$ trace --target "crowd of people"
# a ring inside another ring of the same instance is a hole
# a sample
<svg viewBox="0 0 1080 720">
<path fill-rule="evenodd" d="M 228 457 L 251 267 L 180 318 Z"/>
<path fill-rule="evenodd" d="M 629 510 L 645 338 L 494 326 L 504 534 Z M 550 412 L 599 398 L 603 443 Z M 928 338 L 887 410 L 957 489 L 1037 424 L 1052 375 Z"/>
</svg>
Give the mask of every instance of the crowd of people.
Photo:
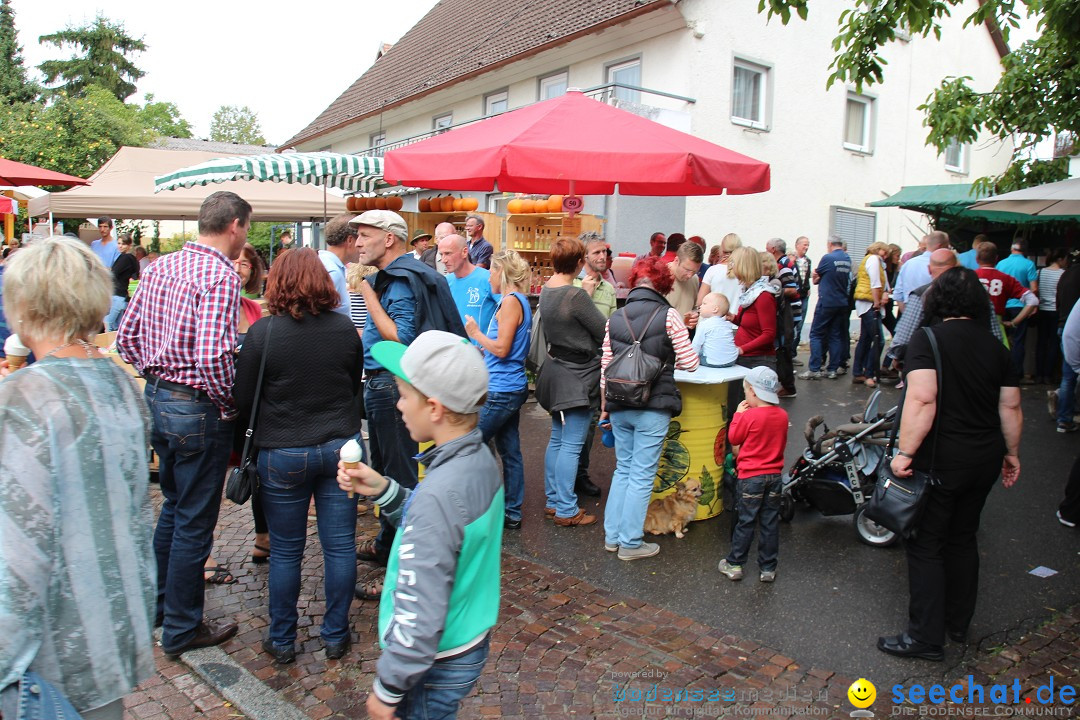
<svg viewBox="0 0 1080 720">
<path fill-rule="evenodd" d="M 598 522 L 578 500 L 605 492 L 588 475 L 596 426 L 611 424 L 616 461 L 603 510 L 604 550 L 628 562 L 654 557 L 661 546 L 645 540 L 645 521 L 669 423 L 683 408 L 674 372 L 741 366 L 746 380 L 728 383 L 728 439 L 737 448 L 734 537 L 718 570 L 733 581 L 743 579 L 751 541 L 757 532 L 759 581 L 777 579 L 781 483 L 788 419 L 780 404 L 797 396 L 795 370 L 803 326 L 816 293 L 805 381 L 844 375 L 871 388 L 902 370 L 906 387 L 893 471 L 932 470 L 938 477 L 917 540 L 908 543 L 912 617 L 905 632 L 880 639 L 879 648 L 894 655 L 940 659 L 945 637 L 962 642 L 975 607 L 978 514 L 999 474 L 1010 487 L 1019 477 L 1019 385 L 1026 327 L 1039 312 L 1038 380 L 1053 376 L 1059 343 L 1044 342 L 1043 333 L 1062 333 L 1067 355 L 1060 389 L 1053 394 L 1060 432 L 1072 432 L 1080 323 L 1074 307 L 1080 284 L 1059 253 L 1039 272 L 1028 267 L 1022 240 L 1000 264 L 994 244 L 978 239 L 972 253 L 956 254 L 946 233 L 934 231 L 905 261 L 898 246 L 874 243 L 854 261 L 836 236 L 816 264 L 807 255 L 809 239 L 769 239 L 759 251 L 730 233 L 706 255 L 704 238 L 655 233 L 623 282 L 626 300 L 618 303 L 608 244 L 597 234 L 555 240 L 550 251 L 553 274 L 532 303 L 530 266 L 515 250 L 493 250 L 479 216 L 469 216 L 463 235 L 449 222 L 411 236 L 404 218 L 385 209 L 337 217 L 327 224 L 325 250 L 289 246 L 267 267 L 247 238 L 252 207 L 234 193 L 216 192 L 201 206 L 198 239 L 142 268 L 103 218 L 101 239 L 90 246 L 68 237 L 36 241 L 4 263 L 3 310 L 39 362 L 19 373 L 0 363 L 1 469 L 12 479 L 0 494 L 0 514 L 23 534 L 0 549 L 0 587 L 19 602 L 0 608 L 0 626 L 13 640 L 0 654 L 0 683 L 7 704 L 27 677 L 54 683 L 85 717 L 118 717 L 120 699 L 152 671 L 151 634 L 158 625 L 166 657 L 226 641 L 238 625 L 203 618 L 204 582 L 232 582 L 230 571 L 212 560 L 212 546 L 226 475 L 248 425 L 257 454 L 252 561 L 269 563 L 268 629 L 261 648 L 279 664 L 296 660 L 300 570 L 312 511 L 323 555 L 326 608 L 320 631 L 327 658 L 343 658 L 349 651 L 352 597 L 379 602 L 380 659 L 368 708 L 372 717 L 419 716 L 428 707 L 454 708 L 480 676 L 497 612 L 500 538 L 528 521 L 519 420 L 530 390 L 527 362 L 534 363 L 536 400 L 552 419 L 542 470 L 546 506 L 535 514 L 567 529 Z M 146 382 L 141 398 L 129 376 L 91 342 L 103 325 L 116 324 L 116 351 Z M 643 395 L 626 394 L 625 357 L 634 350 L 656 363 Z M 379 507 L 379 533 L 357 542 L 358 493 Z M 155 525 L 147 498 L 147 446 L 156 454 L 163 503 Z M 1072 481 L 1058 516 L 1065 526 L 1080 520 L 1080 480 Z M 357 560 L 386 569 L 358 586 Z M 859 341 L 851 358 L 850 313 L 859 317 Z M 359 463 L 340 457 L 347 444 L 360 446 Z M 92 597 L 95 631 L 87 632 L 86 602 Z M 935 362 L 929 331 L 942 348 Z"/>
</svg>

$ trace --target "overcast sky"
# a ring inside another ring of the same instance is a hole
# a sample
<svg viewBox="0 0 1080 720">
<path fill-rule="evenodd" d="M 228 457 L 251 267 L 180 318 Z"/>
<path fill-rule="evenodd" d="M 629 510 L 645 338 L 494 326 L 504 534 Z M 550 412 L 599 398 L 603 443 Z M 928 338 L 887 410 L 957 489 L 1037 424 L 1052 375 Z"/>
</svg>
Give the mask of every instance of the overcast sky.
<svg viewBox="0 0 1080 720">
<path fill-rule="evenodd" d="M 155 99 L 173 102 L 192 125 L 196 137 L 207 137 L 213 112 L 222 105 L 249 106 L 260 118 L 264 137 L 272 144 L 280 144 L 304 128 L 374 62 L 380 43 L 396 41 L 434 5 L 437 0 L 395 0 L 391 2 L 295 2 L 239 0 L 192 0 L 178 5 L 140 0 L 12 0 L 25 66 L 40 79 L 36 66 L 46 59 L 67 59 L 72 52 L 38 44 L 39 36 L 92 21 L 97 13 L 123 23 L 129 35 L 144 39 L 149 50 L 132 58 L 137 66 L 146 73 L 131 101 L 141 102 L 144 93 L 154 93 Z"/>
</svg>

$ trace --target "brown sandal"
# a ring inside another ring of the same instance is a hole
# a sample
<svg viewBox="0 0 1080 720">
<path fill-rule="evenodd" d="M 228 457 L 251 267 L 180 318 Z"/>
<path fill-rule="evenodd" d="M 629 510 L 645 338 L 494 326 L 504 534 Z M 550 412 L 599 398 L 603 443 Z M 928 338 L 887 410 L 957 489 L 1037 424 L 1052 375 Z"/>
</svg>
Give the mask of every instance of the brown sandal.
<svg viewBox="0 0 1080 720">
<path fill-rule="evenodd" d="M 359 560 L 371 562 L 379 562 L 379 557 L 376 546 L 375 539 L 371 538 L 365 540 L 357 545 L 356 555 Z"/>
<path fill-rule="evenodd" d="M 555 524 L 561 527 L 566 527 L 590 525 L 597 521 L 597 517 L 593 515 L 586 513 L 583 509 L 579 509 L 577 514 L 569 518 L 561 518 L 556 516 L 554 519 Z"/>
</svg>

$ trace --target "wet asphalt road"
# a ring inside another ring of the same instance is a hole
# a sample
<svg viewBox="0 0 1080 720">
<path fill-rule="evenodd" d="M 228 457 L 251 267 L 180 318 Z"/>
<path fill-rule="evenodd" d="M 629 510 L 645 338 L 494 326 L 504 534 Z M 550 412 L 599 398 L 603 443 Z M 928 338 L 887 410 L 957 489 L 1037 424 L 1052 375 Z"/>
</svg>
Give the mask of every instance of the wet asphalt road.
<svg viewBox="0 0 1080 720">
<path fill-rule="evenodd" d="M 900 545 L 885 549 L 869 547 L 857 539 L 850 516 L 828 518 L 801 506 L 792 522 L 781 526 L 778 580 L 772 585 L 758 583 L 752 547 L 745 580 L 733 583 L 717 572 L 716 563 L 729 551 L 729 514 L 693 524 L 685 539 L 660 536 L 661 554 L 635 563 L 622 561 L 603 550 L 602 521 L 585 528 L 559 528 L 543 518 L 543 456 L 550 428 L 549 416 L 531 400 L 523 409 L 521 433 L 526 470 L 526 493 L 523 530 L 507 531 L 503 546 L 509 551 L 604 587 L 672 610 L 776 650 L 800 664 L 869 678 L 881 688 L 899 682 L 953 675 L 980 649 L 986 650 L 1033 627 L 1057 610 L 1080 602 L 1080 530 L 1065 529 L 1054 517 L 1070 466 L 1080 449 L 1080 434 L 1058 434 L 1046 410 L 1046 386 L 1023 387 L 1024 430 L 1021 448 L 1021 477 L 1015 488 L 994 487 L 983 513 L 980 537 L 981 572 L 979 602 L 967 646 L 947 645 L 945 664 L 900 660 L 875 650 L 877 636 L 901 631 L 906 626 L 907 582 L 905 555 Z M 832 426 L 861 411 L 870 390 L 844 376 L 835 381 L 799 381 L 799 396 L 783 403 L 791 418 L 786 463 L 788 467 L 805 448 L 802 429 L 808 417 L 821 413 Z M 614 464 L 614 454 L 597 440 L 592 455 L 592 480 L 607 490 Z M 883 385 L 882 408 L 893 406 L 901 393 Z M 606 494 L 601 499 L 583 499 L 582 507 L 601 514 Z M 1028 573 L 1040 565 L 1058 572 L 1045 580 Z"/>
</svg>

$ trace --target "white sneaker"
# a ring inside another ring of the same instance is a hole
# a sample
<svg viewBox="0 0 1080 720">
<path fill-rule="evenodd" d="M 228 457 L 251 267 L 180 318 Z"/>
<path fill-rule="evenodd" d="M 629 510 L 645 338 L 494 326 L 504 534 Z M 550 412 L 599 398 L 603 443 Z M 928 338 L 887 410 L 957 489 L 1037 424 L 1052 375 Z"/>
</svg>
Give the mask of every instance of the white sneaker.
<svg viewBox="0 0 1080 720">
<path fill-rule="evenodd" d="M 804 380 L 814 380 L 821 379 L 823 376 L 822 372 L 818 371 L 809 370 L 799 373 L 797 377 Z"/>
<path fill-rule="evenodd" d="M 610 552 L 617 552 L 619 549 L 619 545 L 616 543 L 609 543 L 605 542 L 604 547 L 605 551 Z"/>
<path fill-rule="evenodd" d="M 1067 527 L 1074 528 L 1077 526 L 1077 523 L 1064 519 L 1059 511 L 1056 512 L 1056 516 L 1059 522 L 1063 525 Z"/>
<path fill-rule="evenodd" d="M 656 543 L 643 542 L 640 546 L 633 548 L 618 547 L 618 559 L 629 561 L 651 557 L 657 555 L 660 551 L 660 546 Z"/>
<path fill-rule="evenodd" d="M 770 571 L 761 571 L 759 577 L 759 581 L 765 583 L 771 583 L 775 581 L 776 575 L 776 570 Z"/>
</svg>

